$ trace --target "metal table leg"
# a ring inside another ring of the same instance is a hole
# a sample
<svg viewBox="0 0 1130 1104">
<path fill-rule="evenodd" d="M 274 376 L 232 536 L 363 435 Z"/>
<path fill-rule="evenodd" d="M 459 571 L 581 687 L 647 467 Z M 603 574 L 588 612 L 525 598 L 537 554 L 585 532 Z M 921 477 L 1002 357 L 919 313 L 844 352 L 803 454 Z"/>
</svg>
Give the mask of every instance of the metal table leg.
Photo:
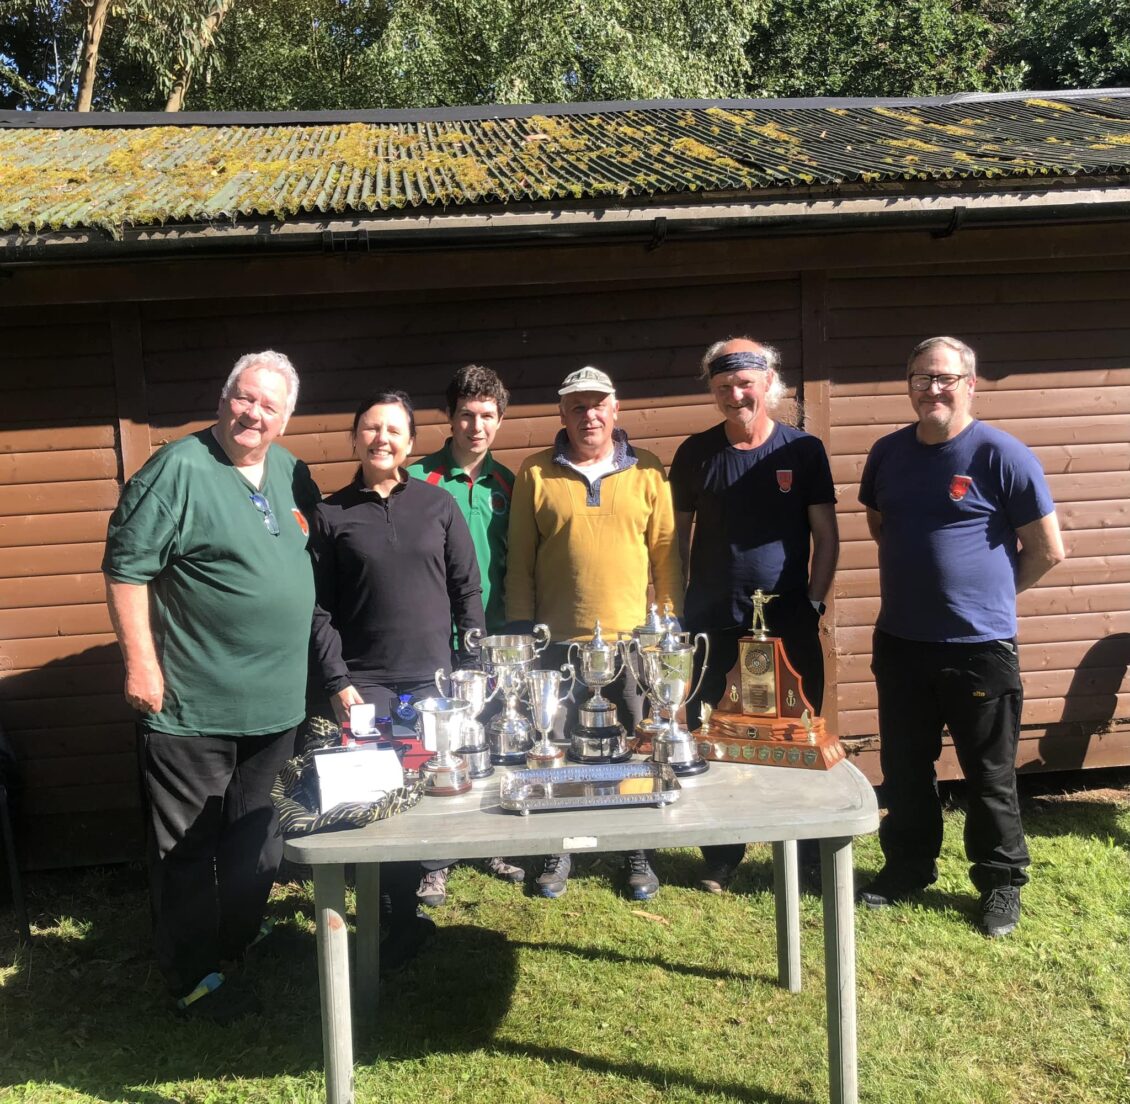
<svg viewBox="0 0 1130 1104">
<path fill-rule="evenodd" d="M 801 988 L 800 927 L 799 908 L 799 887 L 797 845 L 795 840 L 773 842 L 773 861 L 777 940 L 778 984 L 792 992 L 799 992 Z"/>
<path fill-rule="evenodd" d="M 379 1000 L 380 882 L 380 864 L 375 862 L 356 865 L 356 936 L 355 940 L 356 960 L 355 978 L 359 1014 L 372 1015 L 376 1012 Z"/>
<path fill-rule="evenodd" d="M 831 1104 L 858 1104 L 856 988 L 854 911 L 851 837 L 820 839 L 823 896 L 827 1023 Z"/>
<path fill-rule="evenodd" d="M 332 1104 L 354 1104 L 352 1020 L 348 954 L 348 931 L 345 912 L 345 878 L 344 865 L 315 864 L 314 869 L 314 887 L 321 1012 L 327 1103 Z"/>
</svg>

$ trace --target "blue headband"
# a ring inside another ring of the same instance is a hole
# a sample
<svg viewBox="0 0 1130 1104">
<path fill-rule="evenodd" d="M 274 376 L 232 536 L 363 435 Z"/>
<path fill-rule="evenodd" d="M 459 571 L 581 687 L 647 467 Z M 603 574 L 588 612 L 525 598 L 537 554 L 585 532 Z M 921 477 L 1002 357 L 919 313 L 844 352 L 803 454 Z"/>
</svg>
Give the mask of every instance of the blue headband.
<svg viewBox="0 0 1130 1104">
<path fill-rule="evenodd" d="M 744 370 L 758 370 L 765 371 L 771 368 L 769 359 L 763 354 L 746 351 L 739 351 L 718 356 L 709 362 L 708 371 L 711 378 L 719 374 Z"/>
</svg>

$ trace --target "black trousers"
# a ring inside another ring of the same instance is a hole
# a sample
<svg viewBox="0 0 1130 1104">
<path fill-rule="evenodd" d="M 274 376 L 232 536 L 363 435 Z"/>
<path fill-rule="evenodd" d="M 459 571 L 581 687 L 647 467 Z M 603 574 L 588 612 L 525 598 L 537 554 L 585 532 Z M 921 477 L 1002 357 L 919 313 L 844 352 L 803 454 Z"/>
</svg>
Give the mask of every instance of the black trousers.
<svg viewBox="0 0 1130 1104">
<path fill-rule="evenodd" d="M 790 662 L 801 677 L 804 693 L 817 715 L 821 712 L 824 694 L 824 658 L 819 636 L 819 615 L 805 594 L 780 595 L 765 607 L 766 624 L 770 635 L 780 637 Z M 722 630 L 706 630 L 710 643 L 710 653 L 700 698 L 688 706 L 688 723 L 692 729 L 699 724 L 701 701 L 716 705 L 725 691 L 727 675 L 737 661 L 739 640 L 750 631 L 741 627 Z M 747 847 L 743 844 L 703 846 L 701 850 L 708 864 L 736 867 L 743 859 Z M 810 865 L 818 860 L 818 845 L 813 841 L 801 841 L 801 861 Z M 700 668 L 696 665 L 695 679 Z"/>
<path fill-rule="evenodd" d="M 293 748 L 295 730 L 256 736 L 177 736 L 141 727 L 138 748 L 148 810 L 148 853 L 157 963 L 174 997 L 184 996 L 224 961 L 238 960 L 259 931 L 266 904 L 282 856 L 283 842 L 270 792 L 276 775 Z"/>
<path fill-rule="evenodd" d="M 895 876 L 923 885 L 933 882 L 944 831 L 934 765 L 941 752 L 943 726 L 949 730 L 966 783 L 968 803 L 964 842 L 972 881 L 979 890 L 1026 884 L 1029 858 L 1020 817 L 1015 765 L 1023 695 L 1014 641 L 955 644 L 910 641 L 875 630 L 872 663 L 879 699 L 880 758 L 887 815 L 880 824 L 879 835 L 887 869 Z"/>
</svg>

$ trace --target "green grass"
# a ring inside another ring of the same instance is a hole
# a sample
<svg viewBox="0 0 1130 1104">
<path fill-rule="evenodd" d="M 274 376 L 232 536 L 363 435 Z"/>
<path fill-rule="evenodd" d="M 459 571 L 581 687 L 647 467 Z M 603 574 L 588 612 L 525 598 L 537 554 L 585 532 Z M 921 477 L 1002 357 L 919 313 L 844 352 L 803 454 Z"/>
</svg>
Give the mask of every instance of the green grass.
<svg viewBox="0 0 1130 1104">
<path fill-rule="evenodd" d="M 665 888 L 643 907 L 621 896 L 619 871 L 612 857 L 582 858 L 565 898 L 545 902 L 466 866 L 452 875 L 438 940 L 383 992 L 378 1026 L 358 1029 L 356 1080 L 358 1101 L 428 1102 L 722 1102 L 793 1104 L 827 1099 L 821 910 L 815 898 L 802 899 L 803 993 L 777 989 L 769 848 L 752 848 L 731 893 L 715 899 L 693 889 L 700 862 L 691 851 L 662 852 L 657 863 Z M 974 900 L 961 847 L 962 813 L 948 812 L 940 881 L 919 904 L 857 914 L 860 1092 L 862 1101 L 967 1104 L 1127 1104 L 1130 1100 L 1130 794 L 1107 792 L 1105 801 L 1090 794 L 1029 798 L 1025 815 L 1034 864 L 1019 931 L 992 943 L 972 928 Z M 297 881 L 277 887 L 270 907 L 280 926 L 247 967 L 267 1012 L 227 1030 L 175 1021 L 164 1009 L 161 982 L 151 964 L 143 872 L 126 867 L 30 876 L 34 939 L 30 949 L 16 945 L 9 912 L 0 915 L 0 1101 L 129 1101 L 135 1104 L 320 1101 L 324 1091 L 310 886 Z M 874 837 L 856 842 L 856 869 L 866 876 L 881 862 Z"/>
</svg>

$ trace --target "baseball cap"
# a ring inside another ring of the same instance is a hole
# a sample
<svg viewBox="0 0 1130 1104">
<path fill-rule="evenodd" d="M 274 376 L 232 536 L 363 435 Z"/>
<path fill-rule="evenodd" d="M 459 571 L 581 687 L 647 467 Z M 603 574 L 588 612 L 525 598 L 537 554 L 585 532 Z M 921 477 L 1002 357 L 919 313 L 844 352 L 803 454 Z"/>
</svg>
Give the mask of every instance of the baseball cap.
<svg viewBox="0 0 1130 1104">
<path fill-rule="evenodd" d="M 586 366 L 573 372 L 566 376 L 558 393 L 561 396 L 577 392 L 598 392 L 608 394 L 615 394 L 615 388 L 610 377 L 604 372 L 594 366 Z"/>
</svg>

